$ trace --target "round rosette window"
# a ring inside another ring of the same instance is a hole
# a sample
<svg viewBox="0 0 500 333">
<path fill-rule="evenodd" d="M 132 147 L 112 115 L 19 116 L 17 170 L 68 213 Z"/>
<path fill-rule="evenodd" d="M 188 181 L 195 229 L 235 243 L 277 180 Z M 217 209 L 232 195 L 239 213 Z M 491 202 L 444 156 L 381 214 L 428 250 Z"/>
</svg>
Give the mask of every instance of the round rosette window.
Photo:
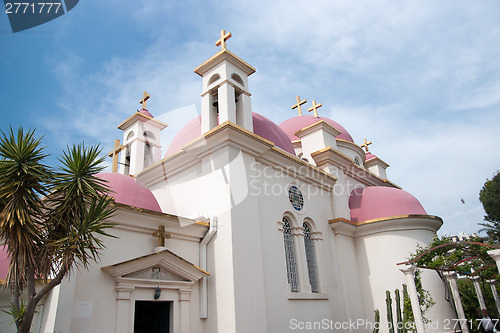
<svg viewBox="0 0 500 333">
<path fill-rule="evenodd" d="M 303 210 L 304 206 L 304 199 L 302 194 L 300 190 L 297 186 L 293 185 L 289 188 L 288 192 L 289 200 L 294 209 L 299 212 Z"/>
</svg>

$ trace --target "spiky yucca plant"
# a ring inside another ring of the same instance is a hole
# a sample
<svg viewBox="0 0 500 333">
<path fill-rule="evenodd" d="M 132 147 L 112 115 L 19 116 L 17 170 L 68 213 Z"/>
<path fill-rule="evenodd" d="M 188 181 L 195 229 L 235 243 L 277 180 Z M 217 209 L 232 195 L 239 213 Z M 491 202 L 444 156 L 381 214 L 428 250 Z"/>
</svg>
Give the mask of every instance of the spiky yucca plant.
<svg viewBox="0 0 500 333">
<path fill-rule="evenodd" d="M 18 332 L 28 333 L 38 302 L 64 279 L 75 264 L 87 268 L 90 262 L 97 260 L 100 251 L 104 246 L 101 236 L 108 236 L 106 229 L 114 226 L 106 220 L 115 212 L 109 205 L 111 199 L 106 196 L 108 189 L 95 175 L 103 169 L 100 147 L 87 147 L 83 144 L 67 148 L 59 160 L 62 166 L 55 170 L 43 164 L 42 160 L 46 157 L 41 146 L 41 139 L 36 138 L 33 131 L 24 132 L 21 127 L 16 135 L 12 129 L 6 134 L 2 132 L 0 140 L 0 237 L 4 242 L 11 260 L 7 280 L 7 284 L 11 291 L 11 307 Z M 44 280 L 43 286 L 37 291 L 34 286 L 37 280 Z M 28 299 L 23 303 L 20 294 L 27 290 Z"/>
</svg>

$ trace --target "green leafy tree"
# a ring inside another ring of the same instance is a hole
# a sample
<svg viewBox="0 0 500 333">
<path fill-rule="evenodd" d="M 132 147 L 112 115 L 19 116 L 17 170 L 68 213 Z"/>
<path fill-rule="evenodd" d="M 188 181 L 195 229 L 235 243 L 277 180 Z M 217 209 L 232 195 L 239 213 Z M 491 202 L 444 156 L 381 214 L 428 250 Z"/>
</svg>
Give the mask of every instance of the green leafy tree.
<svg viewBox="0 0 500 333">
<path fill-rule="evenodd" d="M 486 213 L 485 219 L 486 223 L 481 223 L 479 224 L 485 227 L 479 231 L 485 231 L 492 241 L 500 242 L 500 172 L 497 172 L 495 176 L 491 180 L 487 180 L 484 185 L 480 192 L 479 198 L 483 206 Z"/>
<path fill-rule="evenodd" d="M 11 304 L 9 313 L 13 316 L 18 332 L 29 333 L 37 303 L 68 275 L 75 266 L 88 267 L 89 263 L 98 259 L 99 252 L 104 246 L 101 236 L 111 236 L 105 232 L 112 224 L 106 221 L 115 211 L 109 205 L 111 199 L 104 194 L 110 190 L 95 175 L 103 169 L 99 147 L 85 147 L 83 144 L 67 148 L 59 160 L 62 165 L 57 169 L 53 169 L 43 164 L 44 154 L 40 139 L 36 138 L 33 131 L 24 132 L 21 127 L 16 135 L 12 129 L 6 134 L 2 132 L 0 139 L 0 215 L 0 237 L 4 242 L 10 258 L 10 265 L 6 280 L 11 292 Z M 35 288 L 36 282 L 42 282 L 41 288 Z M 26 299 L 21 298 L 24 292 Z"/>
<path fill-rule="evenodd" d="M 478 332 L 478 322 L 474 319 L 480 318 L 481 312 L 476 292 L 472 282 L 470 279 L 459 279 L 457 282 L 462 304 L 466 318 L 472 323 L 470 329 L 471 333 Z M 498 313 L 492 292 L 490 286 L 483 280 L 480 284 L 484 301 L 485 301 L 486 307 L 490 315 L 498 319 Z"/>
</svg>

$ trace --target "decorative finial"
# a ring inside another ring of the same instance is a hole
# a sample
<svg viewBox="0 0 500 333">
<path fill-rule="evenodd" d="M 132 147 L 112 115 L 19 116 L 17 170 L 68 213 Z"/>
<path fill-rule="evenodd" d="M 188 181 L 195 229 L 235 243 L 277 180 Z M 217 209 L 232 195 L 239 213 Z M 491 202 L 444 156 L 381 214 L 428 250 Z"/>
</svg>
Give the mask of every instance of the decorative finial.
<svg viewBox="0 0 500 333">
<path fill-rule="evenodd" d="M 317 110 L 319 108 L 323 106 L 321 105 L 323 104 L 319 103 L 317 105 L 315 100 L 313 100 L 313 106 L 307 110 L 310 111 L 308 112 L 314 111 L 314 116 L 315 118 L 319 118 Z"/>
<path fill-rule="evenodd" d="M 171 236 L 165 232 L 165 227 L 163 226 L 159 226 L 157 231 L 153 232 L 152 236 L 158 238 L 158 247 L 165 247 L 165 238 L 170 238 Z"/>
<path fill-rule="evenodd" d="M 306 100 L 305 99 L 301 101 L 299 96 L 295 97 L 297 98 L 297 104 L 294 105 L 290 108 L 293 109 L 298 108 L 298 115 L 301 116 L 302 116 L 301 104 L 302 105 L 304 104 L 308 101 Z"/>
<path fill-rule="evenodd" d="M 144 90 L 143 97 L 143 98 L 139 101 L 141 105 L 142 103 L 142 109 L 146 109 L 147 105 L 147 101 L 150 97 L 150 95 L 145 91 Z"/>
<path fill-rule="evenodd" d="M 367 141 L 366 137 L 364 140 L 364 144 L 360 145 L 361 148 L 365 148 L 366 149 L 366 153 L 370 152 L 369 151 L 368 146 L 372 144 L 372 142 L 371 141 Z"/>
<path fill-rule="evenodd" d="M 112 165 L 112 172 L 116 173 L 118 170 L 118 161 L 119 153 L 126 148 L 124 146 L 120 144 L 120 140 L 116 139 L 114 145 L 113 149 L 108 155 L 108 156 L 113 158 Z"/>
<path fill-rule="evenodd" d="M 221 31 L 221 38 L 218 40 L 217 40 L 215 45 L 217 46 L 221 46 L 221 50 L 225 50 L 226 48 L 226 41 L 232 36 L 231 32 L 226 33 L 224 29 L 222 30 Z"/>
</svg>

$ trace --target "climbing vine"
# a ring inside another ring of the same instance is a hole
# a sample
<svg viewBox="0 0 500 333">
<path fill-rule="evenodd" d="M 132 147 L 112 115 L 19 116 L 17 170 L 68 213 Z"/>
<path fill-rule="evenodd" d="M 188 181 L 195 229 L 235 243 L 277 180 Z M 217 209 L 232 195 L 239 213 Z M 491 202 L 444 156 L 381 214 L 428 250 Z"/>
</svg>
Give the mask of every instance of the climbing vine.
<svg viewBox="0 0 500 333">
<path fill-rule="evenodd" d="M 426 248 L 418 246 L 416 252 L 410 255 L 410 260 L 406 263 L 412 263 L 416 265 L 420 268 L 432 269 L 441 273 L 445 271 L 454 271 L 460 274 L 470 276 L 474 275 L 479 276 L 485 279 L 491 279 L 497 277 L 498 273 L 495 261 L 489 256 L 487 252 L 497 247 L 488 242 L 484 242 L 478 237 L 472 238 L 462 241 L 456 241 L 449 237 L 440 237 L 435 234 L 431 242 Z"/>
<path fill-rule="evenodd" d="M 498 280 L 499 276 L 497 267 L 495 261 L 487 252 L 498 247 L 491 242 L 486 242 L 477 236 L 466 240 L 460 240 L 456 238 L 442 237 L 435 235 L 429 245 L 425 247 L 418 246 L 416 251 L 410 257 L 406 264 L 413 264 L 422 269 L 431 269 L 436 271 L 442 279 L 444 272 L 455 272 L 462 276 L 479 276 L 484 283 L 485 280 L 494 279 Z M 458 284 L 464 305 L 470 304 L 470 311 L 464 306 L 466 314 L 467 320 L 475 320 L 478 316 L 478 304 L 474 289 L 471 283 L 468 279 L 460 279 Z M 422 288 L 420 275 L 419 278 L 415 280 L 419 296 L 420 305 L 423 313 L 429 309 L 434 303 L 430 297 L 430 293 Z M 413 321 L 410 301 L 405 299 L 404 302 L 404 313 Z M 486 303 L 488 303 L 488 292 L 484 293 Z M 421 274 L 418 269 L 416 276 Z M 424 322 L 428 322 L 426 318 Z"/>
</svg>

